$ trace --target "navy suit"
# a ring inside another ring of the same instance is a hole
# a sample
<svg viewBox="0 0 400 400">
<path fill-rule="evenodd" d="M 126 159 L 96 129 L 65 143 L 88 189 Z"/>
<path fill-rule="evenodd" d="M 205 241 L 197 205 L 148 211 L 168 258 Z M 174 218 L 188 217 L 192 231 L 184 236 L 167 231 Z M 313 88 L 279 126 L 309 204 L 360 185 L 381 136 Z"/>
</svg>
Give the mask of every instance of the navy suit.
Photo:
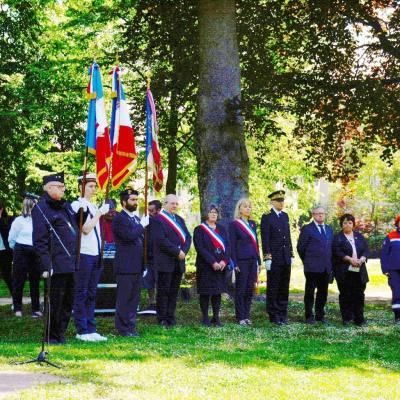
<svg viewBox="0 0 400 400">
<path fill-rule="evenodd" d="M 348 322 L 352 320 L 357 324 L 364 323 L 364 305 L 366 284 L 369 280 L 365 262 L 360 268 L 359 272 L 353 272 L 349 271 L 350 263 L 344 260 L 344 257 L 349 256 L 351 257 L 353 253 L 352 247 L 349 241 L 343 233 L 344 232 L 340 232 L 334 236 L 333 245 L 333 268 L 339 291 L 339 303 L 343 321 Z M 369 248 L 366 240 L 359 232 L 353 231 L 357 255 L 357 258 L 365 257 L 368 258 Z"/>
<path fill-rule="evenodd" d="M 172 325 L 176 324 L 175 317 L 176 306 L 182 275 L 185 271 L 185 260 L 179 260 L 178 256 L 181 250 L 187 255 L 191 245 L 191 236 L 182 217 L 175 214 L 174 217 L 176 221 L 184 231 L 186 239 L 184 245 L 175 230 L 162 218 L 158 215 L 153 218 L 151 228 L 153 243 L 153 260 L 155 268 L 157 272 L 157 315 L 160 323 L 168 325 Z"/>
<path fill-rule="evenodd" d="M 291 267 L 291 259 L 293 256 L 293 252 L 291 240 L 289 220 L 287 213 L 281 211 L 279 217 L 272 208 L 269 214 L 263 214 L 261 221 L 261 230 L 262 244 L 264 257 L 270 253 L 272 260 L 271 270 L 267 272 L 267 311 L 270 321 L 276 323 L 286 322 L 287 318 L 287 313 Z"/>
<path fill-rule="evenodd" d="M 117 287 L 117 291 L 115 321 L 116 330 L 123 336 L 127 336 L 135 332 L 136 326 L 136 313 L 140 298 L 141 279 L 141 275 L 143 268 L 143 251 L 144 229 L 140 222 L 139 216 L 131 216 L 124 210 L 114 216 L 112 227 L 116 248 L 114 263 L 114 274 L 116 275 Z"/>
<path fill-rule="evenodd" d="M 239 225 L 236 221 L 232 221 L 229 225 L 229 236 L 231 244 L 231 257 L 235 265 L 239 267 L 240 271 L 235 273 L 236 275 L 235 288 L 235 310 L 236 318 L 238 322 L 242 320 L 250 319 L 250 312 L 254 286 L 257 280 L 257 274 L 258 266 L 261 262 L 259 254 L 255 247 L 251 238 Z M 257 230 L 255 222 L 251 220 L 247 221 L 255 234 L 256 234 Z"/>
<path fill-rule="evenodd" d="M 65 340 L 64 335 L 68 325 L 72 310 L 74 281 L 74 274 L 76 267 L 76 262 L 77 242 L 79 233 L 78 222 L 78 215 L 72 210 L 71 205 L 63 200 L 57 201 L 52 199 L 47 193 L 43 195 L 36 206 L 32 209 L 33 239 L 33 245 L 40 259 L 40 267 L 42 272 L 47 271 L 51 264 L 54 273 L 51 279 L 50 302 L 50 310 L 49 314 L 50 322 L 48 335 L 49 341 L 62 344 Z M 51 235 L 49 228 L 38 207 L 40 207 L 70 254 L 68 255 L 57 238 Z"/>
<path fill-rule="evenodd" d="M 328 288 L 329 282 L 331 278 L 332 268 L 332 249 L 333 233 L 332 228 L 328 225 L 323 225 L 323 232 L 317 225 L 314 220 L 302 228 L 297 246 L 298 253 L 304 264 L 304 272 L 306 280 L 305 285 L 305 293 L 304 297 L 305 309 L 305 319 L 314 318 L 313 312 L 315 289 L 317 289 L 315 304 L 315 312 L 317 320 L 322 320 L 325 314 L 324 308 L 327 300 Z"/>
</svg>

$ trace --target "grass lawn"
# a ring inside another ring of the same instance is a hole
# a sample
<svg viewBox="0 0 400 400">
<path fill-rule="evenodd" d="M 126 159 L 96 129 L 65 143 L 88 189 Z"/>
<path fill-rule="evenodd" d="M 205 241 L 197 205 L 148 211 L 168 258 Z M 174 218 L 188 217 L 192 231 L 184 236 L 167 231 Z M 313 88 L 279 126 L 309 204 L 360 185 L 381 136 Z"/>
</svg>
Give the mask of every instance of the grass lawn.
<svg viewBox="0 0 400 400">
<path fill-rule="evenodd" d="M 189 304 L 178 303 L 178 327 L 168 330 L 158 327 L 152 317 L 141 318 L 137 324 L 142 336 L 134 339 L 116 338 L 112 317 L 98 318 L 98 331 L 110 337 L 107 343 L 82 343 L 74 339 L 74 326 L 70 325 L 67 346 L 50 346 L 50 359 L 64 367 L 60 370 L 37 366 L 11 366 L 11 362 L 36 356 L 40 347 L 37 342 L 41 332 L 41 323 L 26 316 L 22 319 L 12 318 L 9 305 L 0 307 L 0 369 L 50 372 L 69 379 L 68 383 L 50 384 L 18 393 L 8 399 L 225 399 L 359 399 L 400 399 L 400 327 L 392 325 L 392 314 L 387 303 L 368 304 L 366 310 L 369 327 L 341 327 L 338 306 L 335 302 L 328 305 L 327 309 L 332 325 L 311 327 L 303 324 L 303 305 L 299 302 L 291 302 L 289 312 L 291 324 L 285 327 L 273 327 L 265 318 L 265 303 L 254 303 L 252 311 L 254 327 L 248 328 L 234 324 L 232 304 L 226 299 L 223 303 L 223 329 L 206 328 L 199 325 L 200 314 L 197 301 L 193 299 Z M 385 281 L 371 283 L 371 288 L 381 285 L 387 289 Z"/>
</svg>

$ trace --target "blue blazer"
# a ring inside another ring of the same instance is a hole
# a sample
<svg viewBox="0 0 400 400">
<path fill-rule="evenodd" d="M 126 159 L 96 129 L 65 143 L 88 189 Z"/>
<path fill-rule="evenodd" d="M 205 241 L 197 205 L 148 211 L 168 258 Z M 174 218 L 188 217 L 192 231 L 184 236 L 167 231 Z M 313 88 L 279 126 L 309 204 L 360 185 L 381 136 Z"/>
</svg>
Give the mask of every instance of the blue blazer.
<svg viewBox="0 0 400 400">
<path fill-rule="evenodd" d="M 186 238 L 185 244 L 182 246 L 181 240 L 170 225 L 157 215 L 151 221 L 152 225 L 150 229 L 152 234 L 153 246 L 153 257 L 154 267 L 157 271 L 164 272 L 174 272 L 177 263 L 181 272 L 185 272 L 185 260 L 182 261 L 177 258 L 181 249 L 187 255 L 191 245 L 191 236 L 186 226 L 184 219 L 178 215 L 175 215 L 176 220 L 185 232 Z"/>
<path fill-rule="evenodd" d="M 345 280 L 349 274 L 355 274 L 359 272 L 350 272 L 348 270 L 350 264 L 342 259 L 346 256 L 352 256 L 353 251 L 350 243 L 342 232 L 340 232 L 334 236 L 333 243 L 333 269 L 336 280 Z M 368 243 L 361 233 L 353 231 L 358 259 L 363 256 L 367 258 L 369 254 Z M 360 268 L 360 276 L 362 283 L 367 283 L 369 280 L 365 262 Z"/>
<path fill-rule="evenodd" d="M 231 247 L 231 257 L 235 265 L 240 265 L 240 260 L 244 260 L 253 259 L 257 260 L 258 264 L 262 264 L 261 263 L 260 257 L 254 246 L 253 242 L 248 234 L 244 232 L 242 228 L 240 228 L 236 222 L 232 221 L 229 225 L 229 236 Z M 252 228 L 254 232 L 257 232 L 256 222 L 249 220 L 249 224 Z"/>
<path fill-rule="evenodd" d="M 305 272 L 314 272 L 321 273 L 326 272 L 330 273 L 332 270 L 332 253 L 333 231 L 329 225 L 324 225 L 326 237 L 321 234 L 319 229 L 316 225 L 314 221 L 304 226 L 301 230 L 297 246 L 298 253 L 303 262 Z"/>
<path fill-rule="evenodd" d="M 261 224 L 261 232 L 263 253 L 264 255 L 271 254 L 272 258 L 272 263 L 276 265 L 291 265 L 291 257 L 293 257 L 293 251 L 290 232 L 289 219 L 288 214 L 282 211 L 279 218 L 273 209 L 271 209 L 270 213 L 262 215 Z"/>
<path fill-rule="evenodd" d="M 116 248 L 114 263 L 114 274 L 130 274 L 142 272 L 143 266 L 143 251 L 144 229 L 137 216 L 134 221 L 124 210 L 114 216 L 112 227 Z"/>
</svg>

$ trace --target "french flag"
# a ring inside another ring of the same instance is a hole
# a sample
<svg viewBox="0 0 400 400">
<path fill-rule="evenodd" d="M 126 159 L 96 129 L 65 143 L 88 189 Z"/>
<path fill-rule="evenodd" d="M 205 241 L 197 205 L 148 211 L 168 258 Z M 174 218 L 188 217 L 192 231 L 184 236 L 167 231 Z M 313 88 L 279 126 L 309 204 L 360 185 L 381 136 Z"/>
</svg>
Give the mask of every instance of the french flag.
<svg viewBox="0 0 400 400">
<path fill-rule="evenodd" d="M 135 137 L 129 114 L 129 110 L 125 95 L 121 78 L 121 70 L 118 66 L 113 68 L 112 72 L 112 103 L 111 126 L 112 160 L 112 185 L 113 189 L 119 188 L 126 179 L 134 172 L 137 161 L 137 154 L 135 142 Z"/>
<path fill-rule="evenodd" d="M 153 186 L 155 191 L 159 192 L 163 185 L 163 174 L 161 162 L 161 156 L 158 143 L 158 127 L 155 108 L 153 97 L 150 89 L 147 89 L 146 104 L 146 159 L 148 167 L 153 173 Z"/>
<path fill-rule="evenodd" d="M 89 101 L 88 121 L 86 135 L 86 145 L 88 152 L 96 156 L 96 168 L 98 185 L 102 191 L 105 191 L 109 180 L 109 172 L 111 156 L 111 152 L 109 131 L 106 114 L 100 67 L 95 61 L 89 69 L 90 80 L 87 89 L 87 97 Z"/>
</svg>

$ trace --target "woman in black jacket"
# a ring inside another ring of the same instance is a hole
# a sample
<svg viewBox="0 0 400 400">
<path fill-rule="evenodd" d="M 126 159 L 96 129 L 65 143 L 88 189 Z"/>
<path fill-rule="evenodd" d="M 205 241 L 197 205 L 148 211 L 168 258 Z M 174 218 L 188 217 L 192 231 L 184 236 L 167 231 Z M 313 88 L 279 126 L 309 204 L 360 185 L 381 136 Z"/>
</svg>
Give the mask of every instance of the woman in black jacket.
<svg viewBox="0 0 400 400">
<path fill-rule="evenodd" d="M 210 205 L 207 210 L 203 223 L 195 228 L 194 233 L 194 245 L 197 252 L 196 265 L 196 270 L 197 290 L 200 296 L 200 306 L 202 313 L 202 323 L 207 326 L 215 325 L 216 326 L 222 326 L 219 315 L 221 302 L 221 294 L 227 291 L 226 278 L 226 273 L 228 265 L 230 261 L 230 248 L 228 235 L 223 225 L 217 223 L 219 211 L 215 205 Z M 208 313 L 210 299 L 213 313 L 214 314 L 210 322 Z"/>
<path fill-rule="evenodd" d="M 355 218 L 350 214 L 344 214 L 340 219 L 340 224 L 342 231 L 335 235 L 333 242 L 333 268 L 339 291 L 339 304 L 344 326 L 349 325 L 353 320 L 356 325 L 361 326 L 366 325 L 364 314 L 364 305 L 366 284 L 369 280 L 365 262 L 368 257 L 368 245 L 366 240 L 359 232 L 354 231 L 355 223 Z"/>
</svg>

